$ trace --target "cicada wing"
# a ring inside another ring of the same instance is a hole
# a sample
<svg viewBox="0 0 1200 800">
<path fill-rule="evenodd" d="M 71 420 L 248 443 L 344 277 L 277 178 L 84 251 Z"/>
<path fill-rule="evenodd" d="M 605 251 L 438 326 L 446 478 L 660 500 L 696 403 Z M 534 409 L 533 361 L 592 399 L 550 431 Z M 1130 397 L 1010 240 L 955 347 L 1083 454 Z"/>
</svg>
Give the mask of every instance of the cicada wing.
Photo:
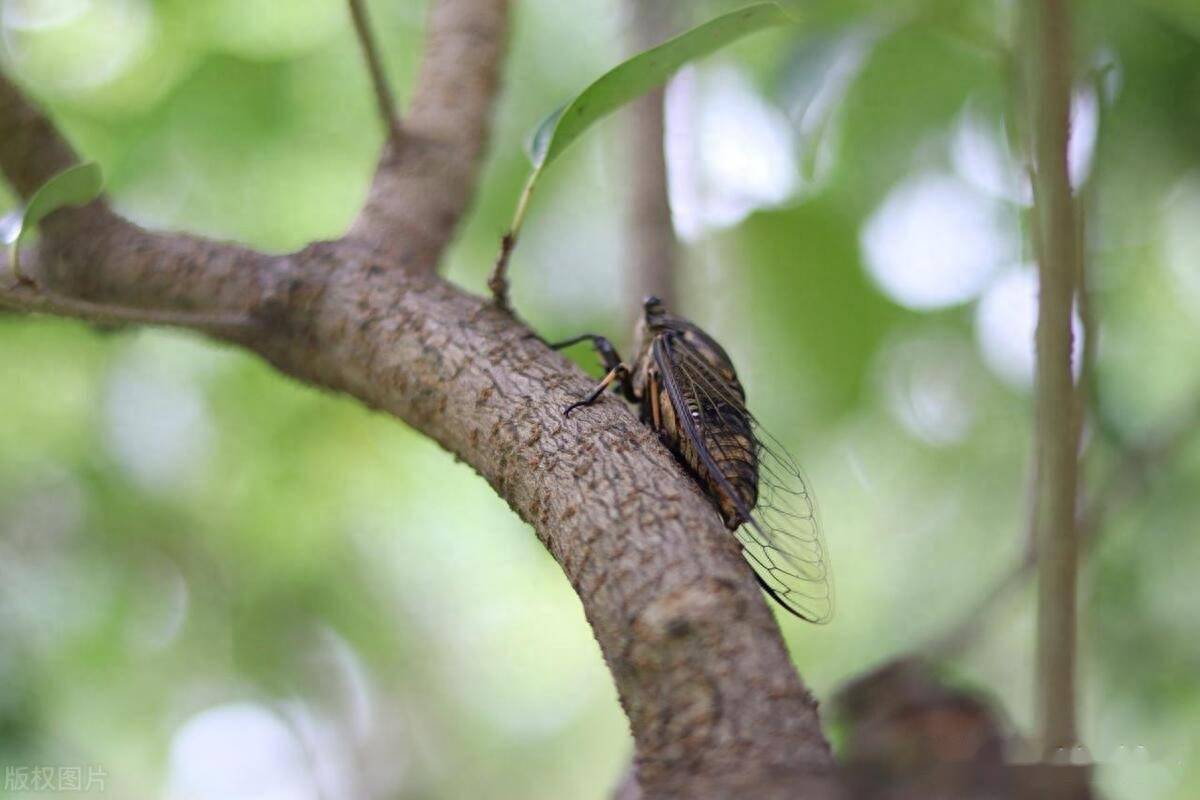
<svg viewBox="0 0 1200 800">
<path fill-rule="evenodd" d="M 704 451 L 710 466 L 739 458 L 740 454 L 721 452 L 727 437 L 702 435 L 704 425 L 727 425 L 735 415 L 749 424 L 758 472 L 758 499 L 752 508 L 746 508 L 730 484 L 725 487 L 742 506 L 743 524 L 735 531 L 743 553 L 765 591 L 788 611 L 807 621 L 819 624 L 829 622 L 833 613 L 832 575 L 828 552 L 822 532 L 816 500 L 804 472 L 777 439 L 766 432 L 745 408 L 741 388 L 723 378 L 715 367 L 682 338 L 674 335 L 665 343 L 664 352 L 673 379 L 686 402 L 694 406 L 689 421 L 698 431 L 693 445 Z"/>
<path fill-rule="evenodd" d="M 759 497 L 750 519 L 737 530 L 736 535 L 741 543 L 744 555 L 754 569 L 765 590 L 784 607 L 806 621 L 821 624 L 829 621 L 833 614 L 832 575 L 827 547 L 824 542 L 816 500 L 800 467 L 773 437 L 766 433 L 756 424 L 759 464 Z"/>
</svg>

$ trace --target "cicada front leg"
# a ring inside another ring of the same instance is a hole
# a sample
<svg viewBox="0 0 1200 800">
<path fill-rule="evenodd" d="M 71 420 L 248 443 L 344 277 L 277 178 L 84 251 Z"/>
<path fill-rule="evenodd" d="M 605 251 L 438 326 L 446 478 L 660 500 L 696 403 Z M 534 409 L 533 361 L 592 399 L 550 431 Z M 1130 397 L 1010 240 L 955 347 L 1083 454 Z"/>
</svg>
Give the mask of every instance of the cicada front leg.
<svg viewBox="0 0 1200 800">
<path fill-rule="evenodd" d="M 600 356 L 607 372 L 597 387 L 584 398 L 564 408 L 563 415 L 567 416 L 577 408 L 590 405 L 596 401 L 611 384 L 617 383 L 624 397 L 631 402 L 637 402 L 637 398 L 633 391 L 630 375 L 630 367 L 622 361 L 614 346 L 605 337 L 592 334 L 584 334 L 567 340 L 548 345 L 553 349 L 562 349 L 584 341 L 590 341 Z"/>
</svg>

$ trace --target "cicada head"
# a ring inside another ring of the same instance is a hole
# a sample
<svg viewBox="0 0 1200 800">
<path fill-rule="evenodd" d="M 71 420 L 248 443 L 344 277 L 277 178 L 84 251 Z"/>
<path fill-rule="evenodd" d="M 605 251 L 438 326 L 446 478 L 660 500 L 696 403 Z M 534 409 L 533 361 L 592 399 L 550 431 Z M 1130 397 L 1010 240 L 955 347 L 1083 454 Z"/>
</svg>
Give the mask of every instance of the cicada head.
<svg viewBox="0 0 1200 800">
<path fill-rule="evenodd" d="M 651 317 L 666 315 L 665 307 L 661 299 L 654 295 L 648 295 L 643 300 L 643 304 L 644 312 L 643 317 L 648 323 Z"/>
<path fill-rule="evenodd" d="M 645 352 L 650 341 L 667 315 L 665 308 L 661 300 L 652 294 L 643 299 L 643 313 L 637 320 L 634 334 L 636 350 L 640 353 Z"/>
</svg>

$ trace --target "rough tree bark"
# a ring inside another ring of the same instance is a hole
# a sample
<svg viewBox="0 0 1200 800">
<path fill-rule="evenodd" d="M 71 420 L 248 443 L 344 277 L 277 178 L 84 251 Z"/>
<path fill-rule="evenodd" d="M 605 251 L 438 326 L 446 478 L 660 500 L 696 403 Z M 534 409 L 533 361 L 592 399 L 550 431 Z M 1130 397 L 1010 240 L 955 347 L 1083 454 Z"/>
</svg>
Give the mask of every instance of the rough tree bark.
<svg viewBox="0 0 1200 800">
<path fill-rule="evenodd" d="M 436 265 L 473 195 L 499 80 L 509 13 L 507 0 L 437 0 L 431 6 L 425 56 L 413 102 L 402 120 L 394 120 L 364 210 L 345 238 L 279 257 L 193 236 L 147 231 L 116 215 L 104 201 L 55 213 L 43 223 L 40 243 L 23 253 L 22 264 L 37 285 L 19 285 L 0 272 L 0 307 L 97 319 L 165 323 L 191 328 L 258 353 L 285 373 L 315 386 L 346 392 L 429 435 L 476 469 L 536 532 L 573 583 L 613 676 L 634 737 L 637 782 L 644 796 L 720 796 L 753 787 L 754 796 L 770 796 L 772 787 L 796 787 L 832 768 L 831 752 L 819 726 L 816 704 L 791 666 L 780 632 L 736 546 L 706 498 L 659 443 L 618 400 L 605 400 L 590 413 L 564 420 L 560 408 L 590 387 L 591 380 L 515 318 L 437 277 Z M 0 168 L 17 194 L 26 199 L 49 177 L 77 160 L 70 146 L 9 79 L 0 75 Z"/>
</svg>

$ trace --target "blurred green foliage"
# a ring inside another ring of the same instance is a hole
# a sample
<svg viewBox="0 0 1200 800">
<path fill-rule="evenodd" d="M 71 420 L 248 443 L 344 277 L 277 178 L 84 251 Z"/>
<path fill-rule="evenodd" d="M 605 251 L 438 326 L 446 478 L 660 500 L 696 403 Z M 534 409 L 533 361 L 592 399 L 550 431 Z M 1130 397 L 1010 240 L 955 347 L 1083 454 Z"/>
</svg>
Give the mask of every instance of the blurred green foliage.
<svg viewBox="0 0 1200 800">
<path fill-rule="evenodd" d="M 244 797 L 605 797 L 631 752 L 625 721 L 576 597 L 538 541 L 470 470 L 393 420 L 280 377 L 254 358 L 186 335 L 154 330 L 98 331 L 70 321 L 0 316 L 0 764 L 104 765 L 117 796 Z M 675 212 L 690 215 L 683 309 L 725 342 L 743 372 L 754 410 L 806 466 L 820 497 L 837 580 L 839 615 L 823 629 L 780 618 L 797 664 L 820 698 L 883 659 L 915 648 L 950 625 L 1021 556 L 1032 421 L 1021 366 L 1029 348 L 1024 285 L 1019 149 L 1007 138 L 1012 17 L 1009 3 L 821 1 L 789 6 L 805 23 L 740 43 L 680 77 L 667 98 Z M 3 67 L 53 113 L 83 154 L 102 163 L 116 206 L 149 227 L 185 230 L 281 251 L 342 233 L 362 200 L 381 138 L 365 73 L 341 1 L 11 0 L 2 3 Z M 1087 240 L 1098 318 L 1098 405 L 1119 439 L 1088 433 L 1086 494 L 1103 484 L 1126 447 L 1186 416 L 1200 397 L 1200 145 L 1200 10 L 1185 0 L 1076 3 L 1080 99 L 1076 129 L 1100 128 L 1080 185 L 1090 207 Z M 1146 465 L 1119 488 L 1130 498 L 1106 518 L 1083 575 L 1083 729 L 1109 797 L 1188 798 L 1200 787 L 1196 564 L 1200 562 L 1200 446 L 1184 441 L 1170 462 Z M 514 303 L 548 338 L 589 329 L 628 339 L 621 262 L 622 140 L 614 117 L 584 137 L 543 180 L 513 264 Z M 527 168 L 521 143 L 538 120 L 616 62 L 624 48 L 617 4 L 534 2 L 518 7 L 494 142 L 477 203 L 450 255 L 449 277 L 479 291 Z M 988 621 L 976 644 L 951 665 L 965 680 L 990 689 L 1024 732 L 1031 728 L 1031 598 L 1027 592 Z M 372 2 L 370 8 L 401 103 L 410 95 L 422 45 L 422 4 Z M 708 2 L 692 23 L 734 7 Z M 247 772 L 276 794 L 246 789 Z"/>
</svg>

